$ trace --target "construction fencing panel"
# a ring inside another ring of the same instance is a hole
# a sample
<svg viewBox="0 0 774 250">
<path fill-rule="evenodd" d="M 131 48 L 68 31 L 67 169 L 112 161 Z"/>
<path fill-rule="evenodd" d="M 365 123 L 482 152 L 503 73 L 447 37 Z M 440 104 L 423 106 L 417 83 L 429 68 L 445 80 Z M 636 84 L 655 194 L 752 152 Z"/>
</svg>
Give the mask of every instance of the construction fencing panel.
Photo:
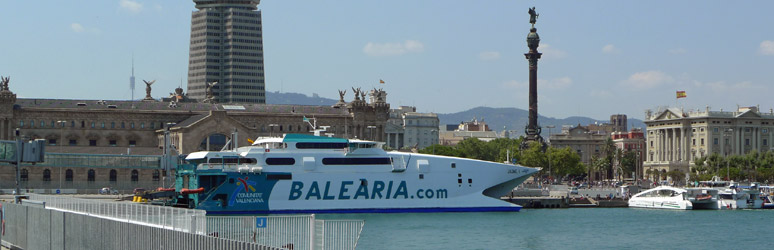
<svg viewBox="0 0 774 250">
<path fill-rule="evenodd" d="M 273 247 L 292 249 L 355 249 L 364 224 L 363 220 L 316 220 L 314 215 L 295 215 L 291 216 L 207 216 L 207 233 L 212 236 L 240 241 L 250 242 Z"/>
<path fill-rule="evenodd" d="M 155 225 L 163 228 L 187 232 L 204 234 L 206 226 L 205 224 L 206 211 L 200 210 L 170 207 L 124 202 L 119 202 L 104 200 L 95 200 L 74 198 L 66 196 L 30 194 L 30 200 L 44 201 L 47 208 L 53 208 L 59 210 L 106 218 L 134 223 Z"/>
<path fill-rule="evenodd" d="M 1 239 L 5 242 L 24 249 L 168 249 L 176 250 L 201 249 L 248 250 L 280 249 L 261 245 L 254 243 L 185 232 L 146 225 L 130 223 L 86 215 L 8 203 L 2 203 L 6 214 L 6 235 Z"/>
</svg>

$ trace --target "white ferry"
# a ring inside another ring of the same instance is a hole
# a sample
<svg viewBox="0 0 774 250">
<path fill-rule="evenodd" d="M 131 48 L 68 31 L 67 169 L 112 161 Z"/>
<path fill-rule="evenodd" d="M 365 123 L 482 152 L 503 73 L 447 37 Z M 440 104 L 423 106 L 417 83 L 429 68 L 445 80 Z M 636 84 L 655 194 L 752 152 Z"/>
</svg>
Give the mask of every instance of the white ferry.
<svg viewBox="0 0 774 250">
<path fill-rule="evenodd" d="M 693 209 L 693 204 L 689 201 L 687 196 L 688 190 L 666 186 L 660 186 L 658 187 L 641 192 L 631 197 L 628 202 L 629 207 L 646 208 L 666 209 L 689 210 Z"/>
<path fill-rule="evenodd" d="M 229 151 L 191 153 L 185 158 L 188 163 L 177 167 L 177 188 L 182 195 L 178 197 L 178 203 L 188 204 L 189 207 L 207 210 L 209 214 L 346 213 L 442 212 L 497 211 L 518 211 L 522 207 L 499 199 L 539 170 L 522 166 L 453 157 L 397 152 L 386 152 L 381 149 L 384 143 L 378 142 L 295 134 L 288 134 L 281 138 L 261 138 L 248 146 Z"/>
</svg>

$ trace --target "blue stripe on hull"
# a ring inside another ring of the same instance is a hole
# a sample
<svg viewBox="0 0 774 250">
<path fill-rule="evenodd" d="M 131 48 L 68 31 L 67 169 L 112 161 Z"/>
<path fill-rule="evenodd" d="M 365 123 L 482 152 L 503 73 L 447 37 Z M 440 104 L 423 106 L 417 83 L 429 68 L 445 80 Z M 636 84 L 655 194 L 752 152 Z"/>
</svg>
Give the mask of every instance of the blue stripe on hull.
<svg viewBox="0 0 774 250">
<path fill-rule="evenodd" d="M 310 210 L 290 210 L 252 211 L 207 211 L 207 215 L 230 214 L 307 214 L 346 213 L 424 213 L 447 212 L 517 212 L 521 209 L 520 205 L 519 207 L 464 207 L 442 208 L 380 208 L 358 209 L 332 209 Z"/>
</svg>

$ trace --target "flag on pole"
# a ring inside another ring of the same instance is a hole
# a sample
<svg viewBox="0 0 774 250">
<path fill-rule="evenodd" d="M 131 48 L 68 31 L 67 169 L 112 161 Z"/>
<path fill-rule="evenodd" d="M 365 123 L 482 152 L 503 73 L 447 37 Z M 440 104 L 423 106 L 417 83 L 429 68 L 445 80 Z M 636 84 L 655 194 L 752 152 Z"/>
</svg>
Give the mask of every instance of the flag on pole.
<svg viewBox="0 0 774 250">
<path fill-rule="evenodd" d="M 384 82 L 381 78 L 379 81 L 380 84 L 385 84 L 385 80 Z"/>
<path fill-rule="evenodd" d="M 679 99 L 679 98 L 683 98 L 687 97 L 686 92 L 684 91 L 677 91 L 676 94 L 676 98 Z"/>
</svg>

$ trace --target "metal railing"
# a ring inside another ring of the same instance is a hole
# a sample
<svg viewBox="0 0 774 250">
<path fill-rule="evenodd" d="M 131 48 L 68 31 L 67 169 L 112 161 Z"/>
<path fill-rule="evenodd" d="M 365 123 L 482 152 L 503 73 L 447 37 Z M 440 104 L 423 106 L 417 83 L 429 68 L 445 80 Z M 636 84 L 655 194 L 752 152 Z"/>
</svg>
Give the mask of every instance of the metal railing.
<svg viewBox="0 0 774 250">
<path fill-rule="evenodd" d="M 355 249 L 364 224 L 363 220 L 317 220 L 314 215 L 299 215 L 295 216 L 207 216 L 207 231 L 208 235 L 240 241 L 255 243 L 266 246 L 293 249 Z"/>
<path fill-rule="evenodd" d="M 143 224 L 168 229 L 185 232 L 203 234 L 206 228 L 206 211 L 200 210 L 148 205 L 135 203 L 73 198 L 68 196 L 58 196 L 50 195 L 30 194 L 30 199 L 40 201 L 46 202 L 46 207 L 64 211 L 100 217 L 118 221 L 122 221 L 137 224 Z"/>
<path fill-rule="evenodd" d="M 33 249 L 176 249 L 184 250 L 199 249 L 249 250 L 280 249 L 249 242 L 242 242 L 234 240 L 184 232 L 146 225 L 129 223 L 81 214 L 8 203 L 2 203 L 5 210 L 5 234 L 2 238 L 2 245 L 10 248 Z"/>
</svg>

